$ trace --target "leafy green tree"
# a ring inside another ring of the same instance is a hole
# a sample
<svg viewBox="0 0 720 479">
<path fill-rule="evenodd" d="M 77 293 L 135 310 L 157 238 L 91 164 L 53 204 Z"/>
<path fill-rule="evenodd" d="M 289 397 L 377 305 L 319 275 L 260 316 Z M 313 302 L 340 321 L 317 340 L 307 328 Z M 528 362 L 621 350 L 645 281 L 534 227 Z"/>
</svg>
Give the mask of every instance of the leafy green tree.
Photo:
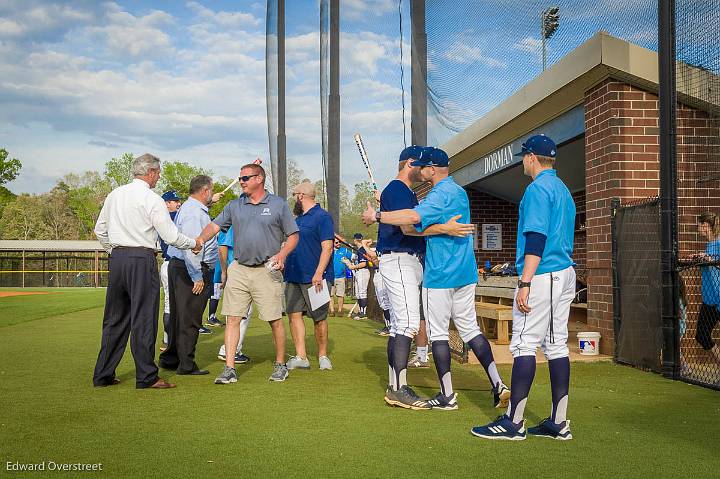
<svg viewBox="0 0 720 479">
<path fill-rule="evenodd" d="M 67 194 L 67 204 L 78 221 L 78 239 L 94 239 L 93 231 L 103 202 L 110 190 L 110 182 L 96 171 L 88 171 L 81 175 L 72 173 L 67 175 L 56 186 Z"/>
<path fill-rule="evenodd" d="M 48 239 L 56 240 L 79 239 L 80 222 L 68 204 L 68 193 L 61 188 L 57 187 L 50 192 L 40 196 L 43 201 L 43 206 L 41 209 L 41 217 L 48 235 Z"/>
<path fill-rule="evenodd" d="M 238 193 L 240 190 L 237 184 L 235 186 L 226 192 L 221 200 L 210 208 L 209 213 L 212 218 L 215 218 L 224 208 L 229 202 L 238 197 Z M 233 180 L 233 179 L 226 177 L 222 177 L 214 182 L 214 192 L 222 192 Z"/>
<path fill-rule="evenodd" d="M 362 233 L 365 237 L 377 239 L 377 223 L 368 227 L 363 224 L 361 219 L 361 215 L 367 207 L 367 202 L 375 203 L 373 187 L 369 180 L 356 184 L 354 188 L 355 192 L 353 198 L 349 202 L 347 212 L 343 212 L 341 216 L 341 234 L 347 239 L 351 238 L 354 233 L 358 232 Z"/>
<path fill-rule="evenodd" d="M 119 158 L 113 158 L 106 163 L 105 166 L 104 176 L 109 181 L 111 190 L 117 187 L 128 183 L 133 179 L 132 170 L 132 165 L 134 158 L 132 153 L 125 153 Z"/>
<path fill-rule="evenodd" d="M 8 154 L 7 150 L 3 148 L 4 149 L 0 149 L 0 185 L 5 184 L 15 179 L 18 175 L 22 166 L 21 162 L 18 159 L 14 158 L 8 160 Z"/>
<path fill-rule="evenodd" d="M 191 179 L 198 175 L 205 175 L 212 176 L 212 171 L 190 165 L 184 162 L 163 162 L 161 176 L 156 189 L 161 192 L 171 190 L 175 190 L 181 198 L 187 198 L 189 194 L 189 187 Z"/>
<path fill-rule="evenodd" d="M 21 194 L 4 208 L 2 218 L 3 229 L 2 234 L 4 239 L 18 239 L 22 240 L 41 239 L 48 239 L 48 233 L 43 218 L 44 199 L 36 195 Z"/>
</svg>

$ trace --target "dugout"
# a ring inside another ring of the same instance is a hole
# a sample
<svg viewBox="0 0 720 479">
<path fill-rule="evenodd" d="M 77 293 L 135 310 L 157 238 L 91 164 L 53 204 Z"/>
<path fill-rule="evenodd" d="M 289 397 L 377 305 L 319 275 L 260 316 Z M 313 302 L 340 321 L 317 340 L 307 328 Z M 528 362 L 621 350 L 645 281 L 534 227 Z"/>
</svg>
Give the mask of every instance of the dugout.
<svg viewBox="0 0 720 479">
<path fill-rule="evenodd" d="M 615 196 L 625 203 L 659 194 L 658 84 L 658 54 L 600 31 L 442 146 L 450 156 L 452 177 L 467 190 L 470 201 L 472 221 L 479 225 L 478 265 L 490 260 L 494 264 L 514 260 L 519 201 L 530 179 L 523 175 L 521 158 L 511 156 L 529 136 L 544 132 L 558 143 L 557 168 L 559 177 L 568 185 L 576 202 L 575 255 L 579 274 L 586 278 L 588 287 L 586 329 L 602 333 L 602 353 L 611 355 L 614 351 L 610 205 Z M 678 143 L 691 143 L 699 134 L 713 138 L 711 113 L 718 106 L 702 103 L 689 85 L 685 90 L 678 84 L 678 119 L 688 118 L 685 128 L 678 128 Z M 695 228 L 695 216 L 681 213 L 679 230 L 689 232 Z M 697 151 L 695 157 L 686 160 L 696 162 L 703 151 Z M 425 186 L 418 189 L 420 196 L 430 188 Z M 708 75 L 698 69 L 697 75 Z"/>
</svg>

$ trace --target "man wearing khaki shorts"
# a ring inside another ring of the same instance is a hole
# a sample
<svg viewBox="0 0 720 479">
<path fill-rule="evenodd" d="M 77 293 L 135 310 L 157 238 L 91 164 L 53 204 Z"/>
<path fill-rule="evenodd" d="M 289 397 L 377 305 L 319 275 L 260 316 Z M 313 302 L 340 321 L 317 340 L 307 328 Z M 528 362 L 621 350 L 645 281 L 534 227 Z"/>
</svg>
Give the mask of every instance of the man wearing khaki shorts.
<svg viewBox="0 0 720 479">
<path fill-rule="evenodd" d="M 347 268 L 343 260 L 351 261 L 352 256 L 352 252 L 341 244 L 340 240 L 345 240 L 338 235 L 335 235 L 334 244 L 333 262 L 334 282 L 331 289 L 330 316 L 334 315 L 337 310 L 337 315 L 341 317 L 344 313 L 344 300 L 346 289 L 346 278 Z M 336 311 L 334 307 L 334 297 L 338 297 L 338 304 Z"/>
<path fill-rule="evenodd" d="M 266 321 L 270 324 L 274 341 L 276 354 L 271 381 L 284 381 L 289 374 L 285 365 L 285 330 L 281 320 L 283 308 L 283 278 L 282 271 L 288 254 L 296 247 L 298 240 L 298 228 L 285 200 L 265 190 L 265 170 L 257 164 L 249 164 L 242 167 L 239 180 L 243 193 L 239 198 L 228 203 L 220 214 L 203 231 L 199 237 L 207 239 L 214 237 L 220 230 L 227 231 L 232 225 L 234 233 L 234 260 L 228 268 L 222 312 L 227 318 L 225 333 L 225 351 L 235 351 L 239 340 L 241 317 L 246 313 L 251 302 L 256 306 L 260 320 Z M 237 382 L 233 355 L 226 355 L 226 365 L 223 371 L 215 380 L 215 384 L 225 384 Z"/>
</svg>

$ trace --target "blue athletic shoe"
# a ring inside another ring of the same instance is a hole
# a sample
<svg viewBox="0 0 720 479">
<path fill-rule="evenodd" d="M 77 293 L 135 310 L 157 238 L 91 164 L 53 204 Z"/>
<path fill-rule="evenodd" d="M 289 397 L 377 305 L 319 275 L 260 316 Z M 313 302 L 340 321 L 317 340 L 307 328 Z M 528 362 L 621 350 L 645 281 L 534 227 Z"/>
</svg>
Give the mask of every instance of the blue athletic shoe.
<svg viewBox="0 0 720 479">
<path fill-rule="evenodd" d="M 547 418 L 542 421 L 537 426 L 528 428 L 527 433 L 532 436 L 543 437 L 564 441 L 573 439 L 570 429 L 570 421 L 567 420 L 560 424 L 556 424 L 549 418 Z"/>
<path fill-rule="evenodd" d="M 204 327 L 200 327 L 198 332 L 200 333 L 198 334 L 212 334 L 212 330 L 209 329 Z"/>
<path fill-rule="evenodd" d="M 511 421 L 507 415 L 503 414 L 494 421 L 484 426 L 478 426 L 471 429 L 471 433 L 476 436 L 487 439 L 499 440 L 520 441 L 526 439 L 526 433 L 523 420 L 522 424 L 518 427 Z"/>
<path fill-rule="evenodd" d="M 213 316 L 212 316 L 207 319 L 207 325 L 211 327 L 217 327 L 224 326 L 224 323 L 215 317 Z"/>
<path fill-rule="evenodd" d="M 433 410 L 458 410 L 457 395 L 454 391 L 450 396 L 446 396 L 440 391 L 436 396 L 428 401 L 428 405 L 430 405 Z"/>
</svg>

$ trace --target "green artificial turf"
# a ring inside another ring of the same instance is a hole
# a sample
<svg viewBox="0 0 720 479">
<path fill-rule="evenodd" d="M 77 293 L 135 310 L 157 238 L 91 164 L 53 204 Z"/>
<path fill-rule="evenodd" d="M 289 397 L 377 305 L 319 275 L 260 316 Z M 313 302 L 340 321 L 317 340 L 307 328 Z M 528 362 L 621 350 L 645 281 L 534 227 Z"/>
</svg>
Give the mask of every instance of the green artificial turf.
<svg viewBox="0 0 720 479">
<path fill-rule="evenodd" d="M 42 477 L 28 473 L 6 473 L 6 462 L 103 463 L 102 473 L 52 473 L 53 477 L 103 476 L 108 477 L 490 477 L 717 477 L 720 464 L 720 393 L 611 363 L 573 364 L 569 414 L 575 439 L 567 443 L 532 437 L 523 442 L 490 442 L 469 435 L 469 428 L 496 418 L 485 376 L 479 365 L 452 365 L 460 406 L 458 411 L 409 411 L 385 406 L 382 399 L 386 382 L 385 339 L 374 334 L 377 323 L 330 318 L 332 371 L 318 371 L 312 334 L 307 337 L 313 370 L 292 372 L 285 383 L 268 383 L 273 355 L 269 327 L 253 318 L 244 350 L 253 360 L 247 365 L 238 365 L 239 383 L 220 387 L 211 383 L 223 365 L 214 357 L 221 342 L 221 329 L 199 339 L 198 364 L 211 370 L 211 376 L 179 377 L 166 371 L 160 374 L 178 384 L 177 390 L 135 390 L 133 364 L 129 349 L 118 370 L 119 386 L 93 389 L 91 376 L 99 345 L 104 290 L 70 292 L 59 294 L 0 299 L 0 477 Z M 547 369 L 540 365 L 526 412 L 531 424 L 548 415 L 550 395 Z M 410 384 L 435 385 L 434 369 L 408 372 Z M 434 387 L 417 387 L 420 394 L 434 394 Z M 509 383 L 510 367 L 500 366 L 500 372 Z M 23 317 L 24 323 L 13 323 L 13 317 Z"/>
</svg>

